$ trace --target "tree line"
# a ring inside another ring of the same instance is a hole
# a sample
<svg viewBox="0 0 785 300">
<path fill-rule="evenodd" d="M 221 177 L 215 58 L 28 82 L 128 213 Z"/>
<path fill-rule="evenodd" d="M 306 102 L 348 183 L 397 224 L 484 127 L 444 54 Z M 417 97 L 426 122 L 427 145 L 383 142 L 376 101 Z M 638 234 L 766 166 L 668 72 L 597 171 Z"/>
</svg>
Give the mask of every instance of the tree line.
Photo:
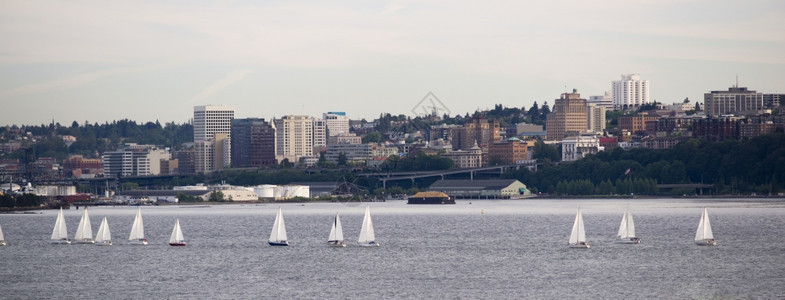
<svg viewBox="0 0 785 300">
<path fill-rule="evenodd" d="M 604 182 L 612 182 L 616 193 L 639 191 L 647 188 L 619 188 L 619 182 L 642 180 L 659 184 L 672 184 L 701 183 L 714 185 L 713 194 L 749 194 L 754 193 L 764 195 L 785 192 L 785 133 L 776 133 L 742 141 L 728 140 L 717 142 L 693 139 L 682 142 L 669 149 L 654 149 L 638 148 L 627 150 L 617 148 L 600 152 L 577 161 L 566 163 L 552 163 L 547 159 L 539 159 L 544 163 L 535 173 L 524 169 L 510 171 L 504 174 L 502 178 L 517 179 L 526 184 L 533 190 L 544 193 L 556 193 L 576 190 L 564 186 L 582 181 L 587 186 L 579 190 L 583 193 L 588 190 L 587 182 L 594 186 L 595 191 Z M 656 190 L 649 190 L 645 193 L 660 193 Z M 557 188 L 562 181 L 562 189 Z"/>
</svg>

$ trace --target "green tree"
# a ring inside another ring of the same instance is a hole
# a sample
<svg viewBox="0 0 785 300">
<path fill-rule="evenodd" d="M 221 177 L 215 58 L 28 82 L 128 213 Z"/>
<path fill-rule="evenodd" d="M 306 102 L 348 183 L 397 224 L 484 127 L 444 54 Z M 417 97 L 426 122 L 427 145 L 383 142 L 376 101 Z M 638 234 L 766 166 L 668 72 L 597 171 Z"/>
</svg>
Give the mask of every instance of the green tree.
<svg viewBox="0 0 785 300">
<path fill-rule="evenodd" d="M 338 154 L 337 161 L 338 166 L 347 166 L 348 159 L 345 153 L 341 152 Z"/>
<path fill-rule="evenodd" d="M 209 200 L 211 202 L 223 202 L 225 201 L 224 196 L 224 194 L 220 191 L 214 191 L 210 193 Z"/>
<path fill-rule="evenodd" d="M 362 139 L 362 143 L 379 143 L 383 141 L 382 135 L 378 132 L 376 130 L 365 135 Z"/>
</svg>

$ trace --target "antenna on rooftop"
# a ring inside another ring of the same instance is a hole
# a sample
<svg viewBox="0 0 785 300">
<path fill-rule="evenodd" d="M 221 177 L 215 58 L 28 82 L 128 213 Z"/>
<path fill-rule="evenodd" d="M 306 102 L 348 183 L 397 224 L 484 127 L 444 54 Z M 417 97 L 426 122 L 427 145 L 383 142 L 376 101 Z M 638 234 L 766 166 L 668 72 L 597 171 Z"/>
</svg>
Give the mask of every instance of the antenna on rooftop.
<svg viewBox="0 0 785 300">
<path fill-rule="evenodd" d="M 736 82 L 735 86 L 737 89 L 739 85 L 738 84 L 738 74 L 736 74 Z"/>
</svg>

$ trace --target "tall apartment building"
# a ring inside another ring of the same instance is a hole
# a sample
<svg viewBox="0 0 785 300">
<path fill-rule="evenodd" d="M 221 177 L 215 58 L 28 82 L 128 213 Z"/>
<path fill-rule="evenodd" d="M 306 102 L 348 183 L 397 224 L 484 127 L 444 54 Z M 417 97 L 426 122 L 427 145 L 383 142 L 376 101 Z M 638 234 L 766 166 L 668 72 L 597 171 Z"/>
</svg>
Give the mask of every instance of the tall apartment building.
<svg viewBox="0 0 785 300">
<path fill-rule="evenodd" d="M 606 106 L 595 103 L 587 103 L 587 120 L 588 130 L 592 132 L 603 132 L 606 127 Z"/>
<path fill-rule="evenodd" d="M 560 141 L 568 135 L 575 135 L 586 131 L 588 128 L 587 124 L 588 120 L 587 114 L 588 110 L 586 100 L 580 97 L 580 95 L 574 88 L 573 93 L 565 93 L 561 94 L 560 98 L 555 100 L 551 113 L 547 115 L 546 126 L 546 139 L 552 141 Z"/>
<path fill-rule="evenodd" d="M 327 130 L 328 126 L 326 120 L 320 119 L 313 119 L 313 148 L 323 148 L 327 146 L 328 139 L 328 135 Z M 330 136 L 336 136 L 331 134 Z"/>
<path fill-rule="evenodd" d="M 219 170 L 230 165 L 231 161 L 231 120 L 234 119 L 234 107 L 226 105 L 205 105 L 201 106 L 194 106 L 194 117 L 193 121 L 194 131 L 195 157 L 195 172 L 211 172 L 215 170 Z"/>
<path fill-rule="evenodd" d="M 234 167 L 258 167 L 278 164 L 275 157 L 276 147 L 276 128 L 272 123 L 268 122 L 261 118 L 248 118 L 244 119 L 235 119 L 231 121 L 231 162 Z"/>
<path fill-rule="evenodd" d="M 333 136 L 341 134 L 348 134 L 350 131 L 350 121 L 345 112 L 328 112 L 323 114 L 323 119 L 326 125 L 327 131 L 329 136 Z"/>
<path fill-rule="evenodd" d="M 623 110 L 636 107 L 650 103 L 649 93 L 650 85 L 648 80 L 641 80 L 639 74 L 621 74 L 621 80 L 616 81 L 612 81 L 612 98 L 613 108 L 616 110 Z"/>
<path fill-rule="evenodd" d="M 297 162 L 300 157 L 313 155 L 313 117 L 302 115 L 290 115 L 275 120 L 276 134 L 276 158 L 280 161 L 287 159 L 291 162 Z"/>
<path fill-rule="evenodd" d="M 728 91 L 713 91 L 704 94 L 704 110 L 708 116 L 719 116 L 729 114 L 741 114 L 747 112 L 757 111 L 763 108 L 764 99 L 763 94 L 755 91 L 749 90 L 745 87 L 740 87 L 737 86 L 728 88 Z"/>
</svg>

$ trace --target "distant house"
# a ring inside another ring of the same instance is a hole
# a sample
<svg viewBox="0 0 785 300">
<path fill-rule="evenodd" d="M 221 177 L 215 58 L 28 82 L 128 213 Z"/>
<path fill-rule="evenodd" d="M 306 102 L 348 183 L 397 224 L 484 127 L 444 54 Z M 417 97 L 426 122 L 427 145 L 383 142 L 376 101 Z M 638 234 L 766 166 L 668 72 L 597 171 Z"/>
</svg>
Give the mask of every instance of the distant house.
<svg viewBox="0 0 785 300">
<path fill-rule="evenodd" d="M 428 188 L 429 191 L 441 192 L 453 198 L 476 199 L 506 199 L 523 197 L 531 193 L 525 185 L 518 180 L 510 179 L 500 179 L 496 180 L 441 180 L 437 181 Z"/>
</svg>

